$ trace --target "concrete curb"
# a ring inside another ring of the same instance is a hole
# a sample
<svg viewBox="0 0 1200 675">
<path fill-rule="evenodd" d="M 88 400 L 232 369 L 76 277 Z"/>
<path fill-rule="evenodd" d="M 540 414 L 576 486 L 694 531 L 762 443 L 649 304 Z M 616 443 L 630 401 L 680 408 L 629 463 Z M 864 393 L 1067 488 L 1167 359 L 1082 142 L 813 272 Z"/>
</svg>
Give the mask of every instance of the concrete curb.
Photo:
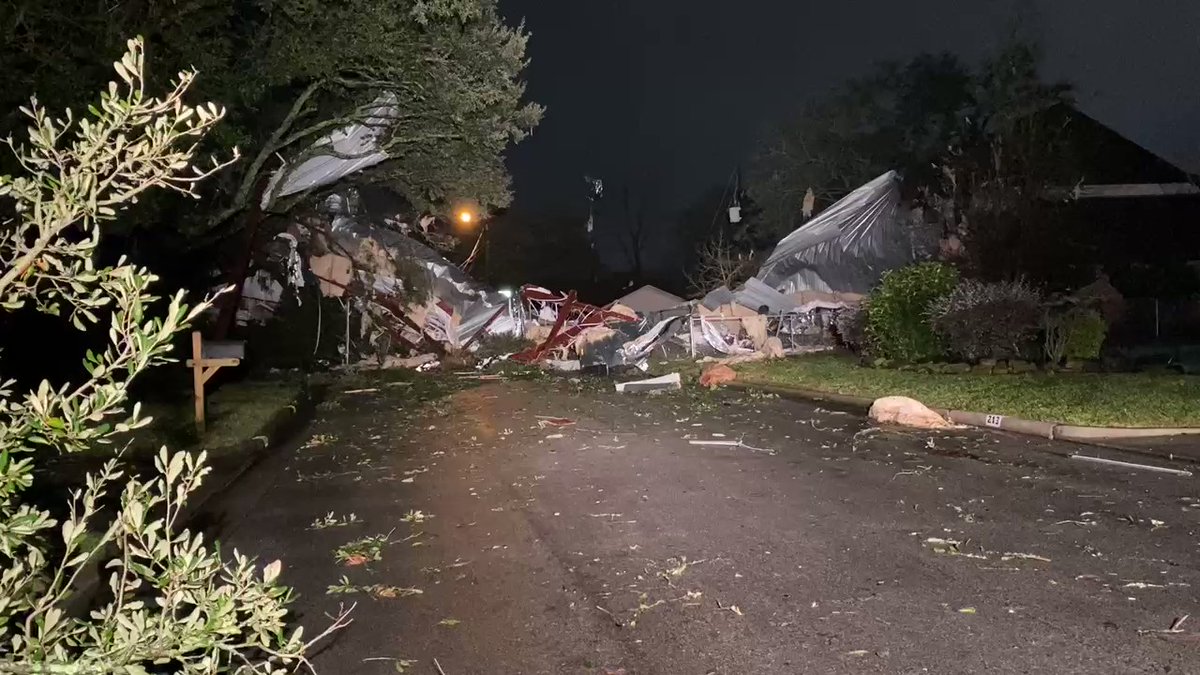
<svg viewBox="0 0 1200 675">
<path fill-rule="evenodd" d="M 1156 428 L 1092 427 L 1030 420 L 1004 415 L 930 408 L 954 423 L 982 428 L 999 430 L 1053 440 L 1061 440 L 1105 447 L 1104 442 L 1111 441 L 1193 435 L 1200 436 L 1200 427 Z M 807 401 L 828 402 L 865 412 L 872 406 L 873 399 L 824 392 L 802 388 L 756 383 L 752 381 L 736 381 L 726 384 L 729 388 L 743 391 L 756 390 L 776 394 L 783 397 Z M 1163 454 L 1146 451 L 1123 449 L 1121 450 L 1150 457 L 1164 458 Z M 1200 460 L 1175 455 L 1172 459 L 1200 464 Z"/>
</svg>

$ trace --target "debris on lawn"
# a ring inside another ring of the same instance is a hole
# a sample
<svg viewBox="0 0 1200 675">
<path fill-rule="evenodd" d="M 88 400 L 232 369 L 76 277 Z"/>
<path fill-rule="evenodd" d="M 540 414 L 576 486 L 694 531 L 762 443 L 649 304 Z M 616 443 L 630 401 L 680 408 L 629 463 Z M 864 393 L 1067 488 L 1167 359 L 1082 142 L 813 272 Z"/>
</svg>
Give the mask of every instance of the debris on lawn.
<svg viewBox="0 0 1200 675">
<path fill-rule="evenodd" d="M 500 374 L 483 374 L 467 372 L 460 372 L 455 375 L 461 379 L 469 379 L 481 381 L 507 381 L 506 377 Z"/>
<path fill-rule="evenodd" d="M 644 380 L 615 383 L 617 393 L 639 393 L 644 392 L 653 393 L 670 390 L 677 390 L 682 388 L 681 375 L 677 372 L 671 374 Z"/>
<path fill-rule="evenodd" d="M 440 626 L 451 627 L 455 627 L 461 624 L 460 620 L 452 618 L 445 618 L 440 620 L 438 624 Z"/>
<path fill-rule="evenodd" d="M 1191 471 L 1153 465 L 1141 464 L 1127 462 L 1099 457 L 1073 454 L 1070 459 L 1135 470 L 1141 470 L 1171 474 L 1183 477 L 1190 477 L 1193 475 Z"/>
<path fill-rule="evenodd" d="M 715 389 L 719 386 L 735 381 L 737 377 L 737 373 L 727 365 L 719 364 L 704 370 L 699 381 L 700 386 L 709 389 Z"/>
</svg>

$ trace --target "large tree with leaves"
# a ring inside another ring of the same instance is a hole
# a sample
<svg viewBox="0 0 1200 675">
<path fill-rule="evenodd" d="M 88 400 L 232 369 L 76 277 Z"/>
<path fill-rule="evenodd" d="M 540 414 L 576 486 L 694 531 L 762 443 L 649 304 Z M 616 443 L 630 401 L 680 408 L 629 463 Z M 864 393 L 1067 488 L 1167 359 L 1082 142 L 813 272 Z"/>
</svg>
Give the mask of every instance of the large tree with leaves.
<svg viewBox="0 0 1200 675">
<path fill-rule="evenodd" d="M 926 184 L 937 178 L 932 170 L 950 146 L 971 99 L 972 77 L 968 67 L 951 54 L 922 54 L 906 63 L 886 63 L 862 78 L 850 80 L 830 94 L 807 105 L 795 115 L 770 129 L 759 144 L 749 175 L 752 195 L 763 209 L 763 221 L 777 239 L 801 224 L 802 200 L 810 188 L 820 205 L 826 205 L 887 170 L 896 169 Z"/>
<path fill-rule="evenodd" d="M 285 164 L 293 168 L 311 156 L 335 154 L 317 141 L 352 124 L 366 124 L 376 136 L 376 149 L 388 158 L 361 177 L 388 182 L 421 211 L 435 211 L 462 198 L 488 209 L 508 204 L 511 188 L 501 153 L 535 126 L 542 109 L 523 100 L 526 31 L 504 24 L 493 0 L 179 0 L 169 3 L 152 0 L 66 0 L 54 3 L 18 0 L 0 7 L 0 27 L 7 35 L 0 50 L 6 67 L 0 75 L 3 108 L 12 108 L 36 89 L 48 105 L 70 105 L 105 79 L 108 66 L 95 55 L 115 53 L 128 34 L 146 35 L 152 83 L 166 82 L 181 70 L 194 67 L 202 73 L 195 87 L 199 95 L 225 104 L 230 116 L 208 141 L 218 154 L 237 144 L 245 159 L 205 187 L 205 208 L 156 205 L 143 217 L 160 219 L 164 209 L 193 230 L 225 235 L 238 216 L 263 205 L 266 212 L 284 212 L 308 194 L 285 199 L 267 192 L 269 175 Z"/>
<path fill-rule="evenodd" d="M 750 190 L 764 208 L 764 225 L 778 238 L 802 224 L 801 202 L 810 188 L 823 206 L 888 169 L 900 170 L 909 196 L 946 217 L 946 231 L 966 238 L 975 264 L 986 276 L 1013 276 L 1023 267 L 1012 249 L 1041 231 L 1050 204 L 1041 198 L 1048 187 L 1070 184 L 1074 169 L 1069 154 L 1062 151 L 1066 121 L 1062 113 L 1072 103 L 1069 86 L 1045 81 L 1038 72 L 1039 56 L 1037 46 L 1014 37 L 974 69 L 950 55 L 920 55 L 905 64 L 885 64 L 866 77 L 852 81 L 765 136 L 753 164 Z"/>
</svg>

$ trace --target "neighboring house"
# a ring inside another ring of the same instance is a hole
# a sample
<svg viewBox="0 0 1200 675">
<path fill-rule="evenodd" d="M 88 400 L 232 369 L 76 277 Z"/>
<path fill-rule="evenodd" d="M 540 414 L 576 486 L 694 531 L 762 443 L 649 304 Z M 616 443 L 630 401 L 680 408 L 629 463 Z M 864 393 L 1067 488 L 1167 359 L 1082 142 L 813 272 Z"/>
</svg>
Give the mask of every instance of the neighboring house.
<svg viewBox="0 0 1200 675">
<path fill-rule="evenodd" d="M 1188 296 L 1200 286 L 1187 271 L 1188 262 L 1200 258 L 1200 188 L 1197 178 L 1081 111 L 1063 106 L 1049 113 L 1058 116 L 1066 130 L 1064 153 L 1077 175 L 1051 197 L 1065 199 L 1061 210 L 1064 232 L 1085 258 L 1076 257 L 1077 264 L 1086 261 L 1108 273 L 1116 287 L 1127 296 Z"/>
</svg>

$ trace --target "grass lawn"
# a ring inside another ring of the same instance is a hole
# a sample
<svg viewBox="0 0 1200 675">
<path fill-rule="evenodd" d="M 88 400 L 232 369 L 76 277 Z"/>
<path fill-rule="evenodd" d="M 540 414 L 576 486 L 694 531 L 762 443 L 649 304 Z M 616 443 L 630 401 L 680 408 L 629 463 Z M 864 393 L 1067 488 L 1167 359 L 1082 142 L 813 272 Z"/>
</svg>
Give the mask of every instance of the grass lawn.
<svg viewBox="0 0 1200 675">
<path fill-rule="evenodd" d="M 195 430 L 193 404 L 190 396 L 169 402 L 143 401 L 143 414 L 155 418 L 149 426 L 136 432 L 128 452 L 135 457 L 153 456 L 162 445 L 167 445 L 170 450 L 210 450 L 227 449 L 260 433 L 274 415 L 294 401 L 301 390 L 301 382 L 296 378 L 284 377 L 266 380 L 250 380 L 225 384 L 208 396 L 206 432 L 202 438 L 198 438 Z"/>
<path fill-rule="evenodd" d="M 1139 427 L 1172 426 L 1200 426 L 1200 376 L 1141 373 L 1038 373 L 1018 375 L 951 374 L 927 374 L 860 367 L 852 358 L 825 354 L 743 364 L 735 367 L 741 381 L 803 388 L 870 398 L 892 395 L 910 396 L 932 407 L 1014 416 L 1034 420 L 1081 425 Z"/>
</svg>

